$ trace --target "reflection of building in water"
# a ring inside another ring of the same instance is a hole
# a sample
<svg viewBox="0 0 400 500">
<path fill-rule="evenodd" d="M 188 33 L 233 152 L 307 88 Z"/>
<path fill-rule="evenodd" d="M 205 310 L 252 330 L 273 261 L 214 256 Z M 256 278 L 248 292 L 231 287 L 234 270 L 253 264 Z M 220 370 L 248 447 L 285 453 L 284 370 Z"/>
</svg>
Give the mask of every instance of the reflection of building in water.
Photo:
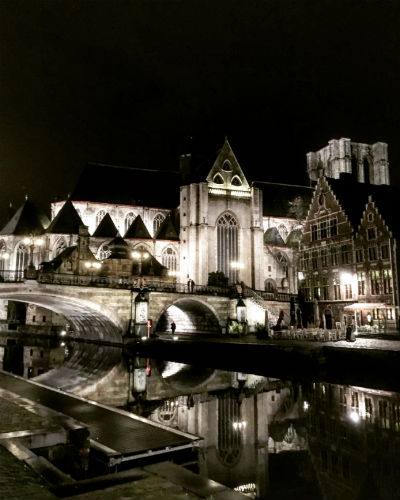
<svg viewBox="0 0 400 500">
<path fill-rule="evenodd" d="M 398 498 L 400 483 L 398 472 L 398 458 L 400 451 L 400 394 L 351 386 L 344 386 L 318 383 L 313 385 L 313 389 L 306 395 L 309 417 L 309 446 L 314 466 L 325 498 L 333 499 L 354 498 L 378 498 L 393 499 Z"/>
<path fill-rule="evenodd" d="M 34 345 L 24 345 L 23 352 L 23 376 L 26 378 L 31 378 L 46 372 L 53 368 L 62 364 L 65 359 L 65 348 L 61 346 L 53 347 L 54 348 Z"/>
<path fill-rule="evenodd" d="M 273 452 L 286 451 L 290 450 L 293 458 L 301 452 L 301 459 L 310 468 L 310 463 L 304 455 L 307 445 L 304 437 L 303 408 L 298 406 L 297 395 L 291 384 L 263 377 L 241 374 L 231 374 L 232 381 L 230 387 L 224 390 L 194 391 L 188 394 L 166 399 L 151 413 L 150 418 L 155 421 L 200 436 L 204 439 L 199 462 L 199 473 L 228 486 L 248 493 L 257 498 L 265 498 L 272 486 L 277 491 L 269 474 L 269 460 L 270 428 L 273 432 Z M 285 460 L 284 453 L 279 453 L 280 457 Z M 282 436 L 278 433 L 283 429 Z"/>
</svg>

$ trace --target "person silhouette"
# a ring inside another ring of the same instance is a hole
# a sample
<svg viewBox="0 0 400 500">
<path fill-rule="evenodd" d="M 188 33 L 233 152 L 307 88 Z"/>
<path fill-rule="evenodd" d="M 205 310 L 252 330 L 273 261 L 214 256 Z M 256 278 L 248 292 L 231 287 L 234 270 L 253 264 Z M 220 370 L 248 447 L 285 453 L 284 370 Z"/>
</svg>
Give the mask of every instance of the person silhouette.
<svg viewBox="0 0 400 500">
<path fill-rule="evenodd" d="M 176 326 L 175 322 L 173 320 L 171 323 L 171 332 L 173 336 L 175 334 Z"/>
</svg>

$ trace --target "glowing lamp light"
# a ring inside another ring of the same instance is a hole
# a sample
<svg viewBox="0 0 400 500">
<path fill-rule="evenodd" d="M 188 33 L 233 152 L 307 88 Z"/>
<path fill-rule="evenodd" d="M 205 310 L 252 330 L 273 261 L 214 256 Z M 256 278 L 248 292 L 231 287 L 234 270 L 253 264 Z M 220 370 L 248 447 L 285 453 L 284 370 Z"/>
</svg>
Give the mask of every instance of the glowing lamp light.
<svg viewBox="0 0 400 500">
<path fill-rule="evenodd" d="M 306 412 L 307 411 L 309 407 L 309 403 L 306 401 L 304 401 L 303 404 L 303 408 Z"/>
<path fill-rule="evenodd" d="M 6 260 L 8 260 L 10 258 L 10 254 L 7 252 L 3 252 L 1 255 L 1 259 Z"/>
<path fill-rule="evenodd" d="M 244 268 L 244 264 L 240 262 L 234 261 L 230 263 L 232 264 L 231 265 L 232 269 L 242 269 Z"/>
<path fill-rule="evenodd" d="M 359 423 L 360 419 L 360 415 L 356 412 L 354 411 L 352 411 L 349 416 L 351 420 L 355 423 Z"/>
<path fill-rule="evenodd" d="M 147 336 L 143 336 L 142 335 L 141 340 L 144 341 L 148 340 L 148 337 Z"/>
<path fill-rule="evenodd" d="M 67 332 L 65 330 L 61 330 L 60 335 L 61 336 L 66 336 Z"/>
<path fill-rule="evenodd" d="M 346 272 L 342 272 L 340 276 L 341 276 L 341 280 L 344 284 L 348 284 L 352 283 L 353 279 L 353 275 L 350 273 Z"/>
<path fill-rule="evenodd" d="M 298 271 L 298 279 L 301 280 L 299 281 L 304 280 L 304 273 L 300 271 L 299 273 Z"/>
<path fill-rule="evenodd" d="M 176 341 L 178 340 L 178 336 L 173 336 L 173 340 Z"/>
<path fill-rule="evenodd" d="M 247 422 L 245 421 L 236 421 L 232 423 L 234 430 L 244 430 L 246 428 L 247 424 Z"/>
<path fill-rule="evenodd" d="M 131 253 L 131 257 L 138 260 L 141 259 L 145 259 L 149 258 L 149 254 L 148 252 L 144 252 L 142 253 L 138 251 L 132 251 Z"/>
</svg>

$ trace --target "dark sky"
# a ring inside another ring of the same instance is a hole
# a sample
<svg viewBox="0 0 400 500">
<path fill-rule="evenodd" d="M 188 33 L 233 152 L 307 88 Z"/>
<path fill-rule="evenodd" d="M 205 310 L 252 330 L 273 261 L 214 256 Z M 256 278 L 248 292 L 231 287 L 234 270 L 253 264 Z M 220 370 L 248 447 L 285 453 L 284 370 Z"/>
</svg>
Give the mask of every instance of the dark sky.
<svg viewBox="0 0 400 500">
<path fill-rule="evenodd" d="M 93 161 L 165 169 L 177 168 L 179 154 L 190 152 L 210 153 L 211 160 L 227 134 L 247 178 L 305 183 L 305 153 L 323 147 L 332 138 L 347 137 L 360 142 L 388 141 L 392 182 L 400 184 L 400 147 L 398 140 L 400 109 L 400 1 L 340 0 L 174 0 L 144 1 L 0 0 L 0 210 L 10 202 L 19 205 L 27 191 L 33 201 L 48 202 L 57 194 L 63 199 L 72 188 L 85 161 Z"/>
</svg>

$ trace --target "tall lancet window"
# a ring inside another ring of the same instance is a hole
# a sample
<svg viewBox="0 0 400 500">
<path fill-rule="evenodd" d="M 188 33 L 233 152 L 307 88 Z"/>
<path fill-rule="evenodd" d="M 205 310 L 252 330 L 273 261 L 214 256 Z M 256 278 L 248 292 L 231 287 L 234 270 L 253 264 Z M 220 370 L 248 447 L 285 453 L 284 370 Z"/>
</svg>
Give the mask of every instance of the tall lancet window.
<svg viewBox="0 0 400 500">
<path fill-rule="evenodd" d="M 25 268 L 27 268 L 28 264 L 28 250 L 26 246 L 22 243 L 20 243 L 17 248 L 16 253 L 16 270 L 20 276 L 21 275 L 22 275 Z"/>
<path fill-rule="evenodd" d="M 231 264 L 238 261 L 238 228 L 237 221 L 234 216 L 226 212 L 225 214 L 221 215 L 217 221 L 217 270 L 223 272 L 229 279 L 230 283 L 236 283 L 238 279 L 238 273 L 237 268 L 233 267 Z"/>
</svg>

